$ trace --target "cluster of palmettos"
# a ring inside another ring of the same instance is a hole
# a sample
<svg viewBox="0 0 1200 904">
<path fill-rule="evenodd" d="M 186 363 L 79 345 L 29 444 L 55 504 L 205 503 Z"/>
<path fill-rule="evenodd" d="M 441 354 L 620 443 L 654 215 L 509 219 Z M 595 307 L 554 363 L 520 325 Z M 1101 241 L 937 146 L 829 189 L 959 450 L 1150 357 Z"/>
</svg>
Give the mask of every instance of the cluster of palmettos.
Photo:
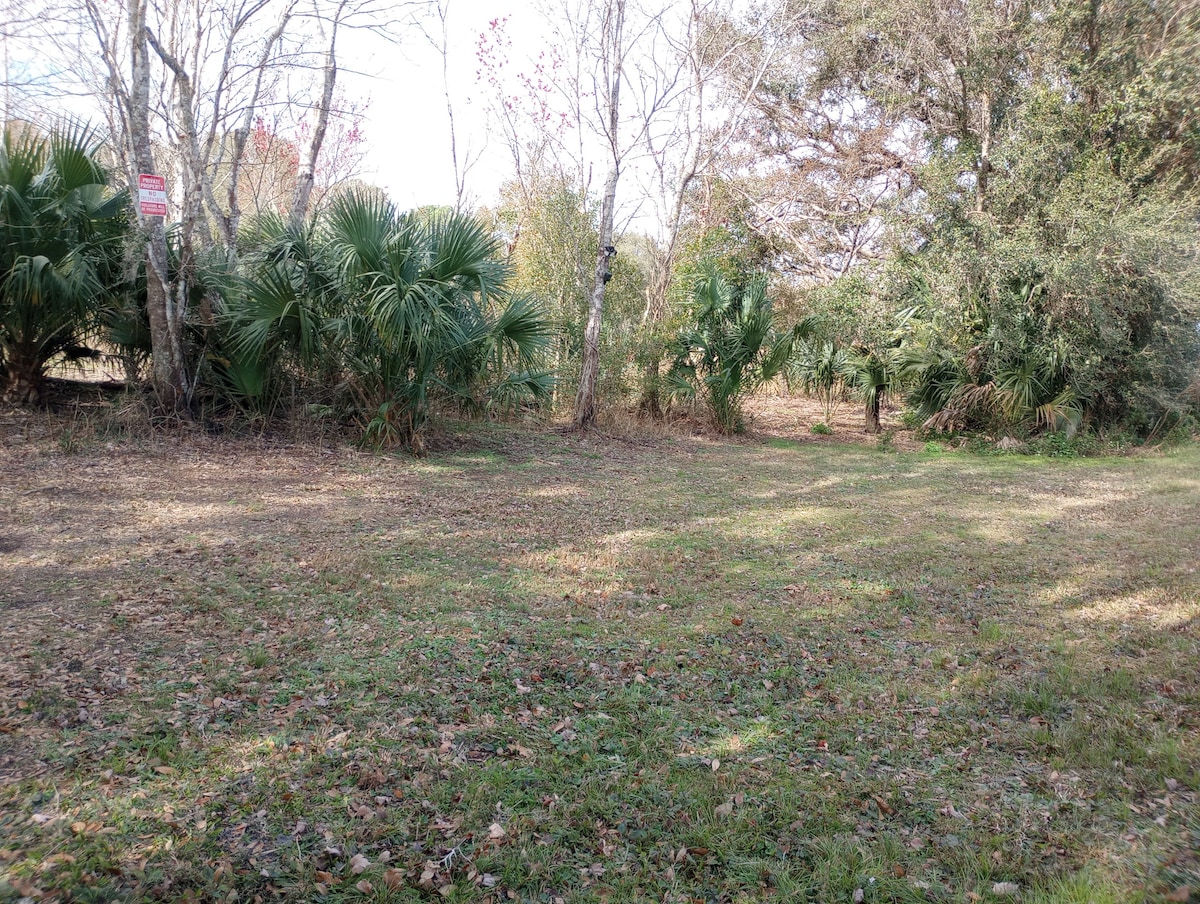
<svg viewBox="0 0 1200 904">
<path fill-rule="evenodd" d="M 122 255 L 127 216 L 128 194 L 110 190 L 107 172 L 97 163 L 93 136 L 82 128 L 68 128 L 45 137 L 30 131 L 7 130 L 0 145 L 0 379 L 6 399 L 24 403 L 38 400 L 46 364 L 61 356 L 86 354 L 85 339 L 96 332 L 120 292 Z"/>
<path fill-rule="evenodd" d="M 476 410 L 507 410 L 546 403 L 555 391 L 550 351 L 559 328 L 532 294 L 512 292 L 511 270 L 495 233 L 467 213 L 401 213 L 378 194 L 348 194 L 308 221 L 265 215 L 243 224 L 234 254 L 216 248 L 198 263 L 189 290 L 185 347 L 203 399 L 253 418 L 305 411 L 356 424 L 362 438 L 376 445 L 421 447 L 421 429 L 438 403 Z M 929 430 L 1072 431 L 1106 403 L 1120 416 L 1134 408 L 1115 394 L 1124 373 L 1129 384 L 1154 386 L 1152 376 L 1120 363 L 1130 357 L 1127 330 L 1101 340 L 1051 326 L 1057 312 L 1045 302 L 1042 284 L 1010 280 L 986 298 L 967 295 L 951 317 L 944 300 L 933 299 L 921 268 L 905 272 L 892 288 L 887 317 L 865 332 L 870 315 L 859 309 L 849 325 L 819 310 L 794 325 L 779 323 L 764 274 L 742 269 L 737 276 L 702 261 L 681 315 L 682 329 L 661 353 L 669 364 L 666 384 L 671 401 L 702 408 L 722 433 L 742 430 L 744 401 L 765 383 L 778 378 L 820 400 L 828 412 L 849 394 L 863 401 L 866 431 L 879 432 L 881 403 L 902 393 Z M 9 129 L 0 147 L 0 382 L 9 401 L 37 402 L 47 367 L 56 360 L 112 350 L 135 379 L 151 355 L 144 268 L 132 251 L 128 193 L 111 186 L 94 133 L 71 126 L 44 134 Z"/>
<path fill-rule="evenodd" d="M 336 202 L 324 216 L 301 225 L 278 218 L 260 218 L 243 238 L 242 272 L 226 294 L 219 352 L 210 356 L 216 378 L 229 395 L 259 409 L 275 404 L 285 386 L 298 381 L 306 399 L 348 407 L 359 420 L 366 438 L 380 445 L 409 444 L 419 448 L 421 428 L 428 416 L 432 395 L 473 407 L 504 408 L 548 398 L 553 385 L 553 373 L 539 367 L 552 335 L 552 326 L 532 297 L 507 291 L 508 269 L 499 256 L 498 240 L 472 216 L 448 212 L 427 217 L 400 213 L 385 199 L 350 194 Z"/>
<path fill-rule="evenodd" d="M 531 297 L 509 293 L 496 239 L 471 216 L 449 213 L 428 217 L 400 213 L 378 197 L 349 195 L 317 219 L 301 224 L 278 217 L 262 217 L 243 230 L 235 266 L 223 255 L 206 261 L 194 286 L 188 348 L 210 391 L 248 413 L 271 413 L 289 389 L 300 390 L 305 401 L 344 409 L 359 421 L 365 436 L 380 444 L 418 443 L 432 394 L 440 393 L 469 405 L 507 406 L 548 396 L 553 377 L 536 366 L 551 336 L 551 325 Z M 38 400 L 46 367 L 61 355 L 93 353 L 87 346 L 106 343 L 126 357 L 145 357 L 149 343 L 144 311 L 144 279 L 123 258 L 128 246 L 128 193 L 111 189 L 92 134 L 79 128 L 43 136 L 6 134 L 0 154 L 0 189 L 3 207 L 3 293 L 0 297 L 0 365 L 7 397 L 20 403 Z"/>
<path fill-rule="evenodd" d="M 212 258 L 196 288 L 197 312 L 190 329 L 191 349 L 209 371 L 209 387 L 247 413 L 269 413 L 296 395 L 325 409 L 348 411 L 357 419 L 366 438 L 381 445 L 417 444 L 434 394 L 470 407 L 508 408 L 549 398 L 554 373 L 540 366 L 554 330 L 532 296 L 510 293 L 496 238 L 471 216 L 401 214 L 379 197 L 350 195 L 338 201 L 321 217 L 302 224 L 280 217 L 260 217 L 242 232 L 236 271 L 223 259 Z M 46 367 L 60 356 L 91 354 L 98 337 L 135 364 L 149 353 L 137 271 L 125 266 L 129 193 L 111 188 L 93 134 L 75 127 L 47 135 L 7 133 L 0 154 L 4 244 L 0 363 L 10 401 L 37 401 Z M 719 430 L 731 433 L 741 428 L 741 407 L 746 396 L 790 365 L 808 375 L 793 344 L 814 334 L 811 319 L 782 334 L 776 329 L 764 277 L 738 286 L 711 268 L 695 285 L 693 323 L 674 343 L 670 385 L 676 399 L 702 398 Z M 868 390 L 868 412 L 876 411 L 885 385 Z M 836 378 L 860 379 L 843 356 Z M 805 388 L 819 390 L 819 380 L 805 378 Z"/>
<path fill-rule="evenodd" d="M 259 217 L 242 231 L 235 268 L 224 256 L 208 259 L 195 286 L 188 346 L 211 391 L 247 414 L 272 413 L 288 399 L 353 416 L 367 439 L 380 445 L 417 445 L 434 397 L 472 408 L 508 408 L 549 399 L 555 375 L 541 365 L 555 328 L 532 296 L 507 291 L 508 270 L 494 235 L 468 214 L 404 215 L 378 196 L 348 195 L 305 224 L 276 216 Z M 43 135 L 6 133 L 0 154 L 4 244 L 0 365 L 8 399 L 25 403 L 38 400 L 46 368 L 59 357 L 95 353 L 91 346 L 107 344 L 136 371 L 150 351 L 144 308 L 144 276 L 127 264 L 129 193 L 112 188 L 93 134 L 79 127 Z M 741 429 L 741 407 L 746 396 L 785 369 L 805 373 L 803 350 L 816 329 L 811 318 L 783 333 L 776 329 L 764 276 L 737 285 L 710 267 L 694 289 L 692 323 L 674 342 L 670 384 L 675 399 L 703 399 L 716 427 L 727 433 Z M 869 415 L 888 385 L 869 388 L 843 355 L 836 377 L 867 388 Z"/>
</svg>

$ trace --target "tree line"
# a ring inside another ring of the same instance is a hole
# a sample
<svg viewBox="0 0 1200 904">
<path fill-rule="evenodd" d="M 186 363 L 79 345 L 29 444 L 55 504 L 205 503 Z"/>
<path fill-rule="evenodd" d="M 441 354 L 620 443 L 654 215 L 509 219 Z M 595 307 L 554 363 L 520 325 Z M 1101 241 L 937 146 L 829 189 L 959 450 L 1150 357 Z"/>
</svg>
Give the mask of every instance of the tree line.
<svg viewBox="0 0 1200 904">
<path fill-rule="evenodd" d="M 96 86 L 108 140 L 78 126 L 7 127 L 0 164 L 4 243 L 0 366 L 9 398 L 33 400 L 39 375 L 56 356 L 86 354 L 99 336 L 175 412 L 209 404 L 256 417 L 291 409 L 350 419 L 374 442 L 416 444 L 434 406 L 554 409 L 583 428 L 607 405 L 658 415 L 681 406 L 702 409 L 723 432 L 741 429 L 743 400 L 765 382 L 779 379 L 832 405 L 846 393 L 862 400 L 866 430 L 879 430 L 881 405 L 891 396 L 927 431 L 974 430 L 1020 435 L 1111 428 L 1151 435 L 1195 422 L 1200 358 L 1197 177 L 1200 127 L 1192 94 L 1200 79 L 1200 5 L 1192 0 L 1070 3 L 1045 0 L 904 0 L 886 5 L 780 0 L 737 8 L 702 1 L 656 6 L 620 0 L 556 0 L 543 10 L 557 38 L 548 57 L 513 62 L 500 19 L 480 39 L 475 64 L 492 98 L 492 124 L 511 155 L 512 177 L 490 204 L 467 210 L 458 156 L 454 205 L 406 213 L 364 186 L 311 208 L 325 133 L 336 123 L 337 32 L 349 21 L 384 28 L 396 10 L 371 4 L 163 3 L 130 0 L 119 24 L 86 5 L 75 34 L 100 49 Z M 323 36 L 312 64 L 309 144 L 295 154 L 292 204 L 243 216 L 240 168 L 250 158 L 264 98 L 278 95 L 279 72 L 300 64 L 297 34 Z M 136 214 L 120 188 L 168 159 L 184 192 L 171 224 Z"/>
</svg>

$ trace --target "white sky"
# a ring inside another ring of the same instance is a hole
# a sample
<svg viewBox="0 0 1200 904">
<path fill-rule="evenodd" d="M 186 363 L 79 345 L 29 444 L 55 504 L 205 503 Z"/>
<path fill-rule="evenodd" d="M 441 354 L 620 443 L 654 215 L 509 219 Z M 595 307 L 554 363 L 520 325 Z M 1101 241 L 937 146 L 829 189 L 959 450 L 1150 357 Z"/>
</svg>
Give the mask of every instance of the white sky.
<svg viewBox="0 0 1200 904">
<path fill-rule="evenodd" d="M 369 99 L 363 126 L 367 154 L 362 179 L 384 188 L 401 209 L 427 204 L 453 204 L 455 191 L 440 53 L 413 27 L 400 49 L 366 33 L 354 33 L 341 49 L 345 68 L 338 78 L 349 99 Z M 467 176 L 467 200 L 485 204 L 494 201 L 501 183 L 512 171 L 512 163 L 503 141 L 488 141 L 486 109 L 490 98 L 488 85 L 477 81 L 476 41 L 492 19 L 508 17 L 505 29 L 512 42 L 511 66 L 522 69 L 541 43 L 539 23 L 532 4 L 511 0 L 507 4 L 488 0 L 448 0 L 449 84 L 457 129 L 460 166 L 466 154 L 479 159 Z M 435 18 L 427 25 L 431 31 L 441 28 Z"/>
<path fill-rule="evenodd" d="M 360 178 L 383 187 L 402 209 L 427 204 L 452 204 L 456 198 L 441 55 L 414 23 L 396 29 L 404 36 L 400 47 L 366 30 L 344 30 L 339 36 L 339 93 L 352 102 L 368 102 L 362 120 L 366 158 Z M 477 40 L 493 19 L 507 19 L 503 30 L 511 41 L 511 69 L 527 69 L 526 61 L 544 41 L 539 35 L 544 25 L 529 0 L 441 0 L 447 16 L 450 91 L 458 133 L 459 160 L 479 158 L 467 181 L 467 202 L 489 203 L 495 199 L 501 182 L 512 172 L 512 164 L 503 142 L 487 140 L 488 85 L 478 82 Z M 0 43 L 0 71 L 6 78 L 53 70 L 64 61 L 39 57 L 40 47 L 6 40 Z M 94 99 L 82 94 L 58 99 L 58 103 L 86 121 L 101 121 Z M 425 26 L 440 41 L 440 22 L 430 13 Z M 9 96 L 0 93 L 3 118 L 10 114 Z M 412 14 L 398 2 L 398 16 Z M 319 92 L 319 83 L 308 88 Z"/>
<path fill-rule="evenodd" d="M 395 30 L 404 36 L 399 46 L 363 29 L 344 30 L 339 37 L 339 96 L 358 106 L 365 156 L 358 177 L 382 187 L 402 210 L 428 204 L 453 204 L 456 196 L 441 53 L 413 21 L 401 27 L 398 20 Z M 464 200 L 469 207 L 495 203 L 501 183 L 514 174 L 514 164 L 504 137 L 489 136 L 488 110 L 494 99 L 494 87 L 479 77 L 478 42 L 493 20 L 504 20 L 503 34 L 509 43 L 503 81 L 516 93 L 523 93 L 511 81 L 515 72 L 533 73 L 539 54 L 553 55 L 549 34 L 555 29 L 533 0 L 441 0 L 447 19 L 450 94 L 454 110 L 460 168 L 469 160 Z M 15 42 L 2 41 L 4 73 L 38 71 L 38 41 Z M 94 97 L 82 92 L 54 100 L 86 121 L 101 121 Z M 622 205 L 634 211 L 623 219 L 646 215 L 644 200 L 630 205 L 637 160 L 629 157 L 623 178 Z M 433 13 L 424 18 L 426 29 L 440 41 L 441 24 Z M 48 85 L 65 61 L 52 59 L 45 79 Z M 397 19 L 412 16 L 412 5 L 397 3 Z M 319 89 L 315 71 L 306 90 L 310 96 Z M 637 107 L 624 91 L 623 107 Z M 581 148 L 595 138 L 586 134 L 579 138 Z M 293 110 L 295 120 L 305 118 L 302 110 Z"/>
</svg>

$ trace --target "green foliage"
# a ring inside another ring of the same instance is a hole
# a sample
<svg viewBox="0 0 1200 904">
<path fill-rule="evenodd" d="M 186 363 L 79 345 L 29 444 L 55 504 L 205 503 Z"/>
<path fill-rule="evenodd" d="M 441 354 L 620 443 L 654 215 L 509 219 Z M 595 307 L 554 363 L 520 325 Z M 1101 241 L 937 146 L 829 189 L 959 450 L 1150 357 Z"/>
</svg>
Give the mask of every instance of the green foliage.
<svg viewBox="0 0 1200 904">
<path fill-rule="evenodd" d="M 774 378 L 782 369 L 791 349 L 793 336 L 779 334 L 773 327 L 771 299 L 767 296 L 765 275 L 754 276 L 744 285 L 734 284 L 714 265 L 696 282 L 692 298 L 690 324 L 675 340 L 673 351 L 674 358 L 667 379 L 671 394 L 678 399 L 702 398 L 717 429 L 727 434 L 743 430 L 742 406 L 746 397 L 764 382 Z"/>
<path fill-rule="evenodd" d="M 846 351 L 836 339 L 813 338 L 799 344 L 787 364 L 785 374 L 789 387 L 798 387 L 807 394 L 817 399 L 822 407 L 826 424 L 828 423 L 841 400 L 846 367 Z"/>
<path fill-rule="evenodd" d="M 431 396 L 436 395 L 473 407 L 512 408 L 523 400 L 548 398 L 553 382 L 550 372 L 539 366 L 552 335 L 549 323 L 533 299 L 507 291 L 508 268 L 498 257 L 497 241 L 476 219 L 449 211 L 425 211 L 405 215 L 379 197 L 352 195 L 339 198 L 321 221 L 299 227 L 277 219 L 260 221 L 246 232 L 248 273 L 228 299 L 225 315 L 228 333 L 218 370 L 227 390 L 247 401 L 263 400 L 273 380 L 287 374 L 303 382 L 307 394 L 348 401 L 369 443 L 421 447 L 420 432 L 428 417 Z"/>
<path fill-rule="evenodd" d="M 591 199 L 558 175 L 533 168 L 522 181 L 507 182 L 501 189 L 501 203 L 493 214 L 498 232 L 507 244 L 511 291 L 536 298 L 554 326 L 550 340 L 549 365 L 558 375 L 558 384 L 568 391 L 555 396 L 556 407 L 563 410 L 573 404 L 582 356 L 584 334 L 599 248 L 598 208 Z M 632 368 L 636 356 L 646 339 L 641 330 L 645 304 L 645 249 L 638 237 L 627 237 L 617 241 L 618 253 L 610 262 L 611 280 L 607 283 L 600 352 L 601 365 L 597 394 L 611 404 L 625 402 L 634 392 Z"/>
<path fill-rule="evenodd" d="M 899 349 L 894 347 L 878 348 L 859 346 L 847 352 L 843 360 L 842 371 L 844 382 L 864 402 L 864 424 L 866 432 L 874 434 L 881 432 L 880 411 L 883 401 L 897 390 L 901 374 Z"/>
<path fill-rule="evenodd" d="M 967 224 L 941 232 L 912 260 L 907 298 L 916 313 L 903 349 L 903 371 L 915 384 L 910 400 L 934 430 L 989 428 L 1026 431 L 1076 430 L 1087 420 L 1101 427 L 1121 423 L 1146 431 L 1163 416 L 1178 419 L 1190 404 L 1185 394 L 1200 359 L 1194 249 L 1198 231 L 1179 195 L 1158 187 L 1134 192 L 1095 160 L 1048 191 L 1007 230 Z M 997 179 L 997 191 L 1003 198 L 1023 188 Z"/>
<path fill-rule="evenodd" d="M 714 268 L 731 282 L 742 283 L 750 281 L 770 264 L 770 256 L 767 248 L 748 228 L 745 218 L 749 213 L 744 204 L 735 205 L 730 216 L 718 224 L 703 226 L 696 224 L 683 232 L 677 254 L 672 284 L 675 303 L 684 307 L 689 301 L 689 293 L 696 283 Z M 722 187 L 718 185 L 715 190 L 720 193 Z"/>
<path fill-rule="evenodd" d="M 31 129 L 7 128 L 0 143 L 0 378 L 7 397 L 23 404 L 38 400 L 46 367 L 55 357 L 91 354 L 83 345 L 98 328 L 102 307 L 119 277 L 128 195 L 109 189 L 107 172 L 97 159 L 99 144 L 93 132 L 83 126 L 67 124 L 44 136 Z"/>
<path fill-rule="evenodd" d="M 911 299 L 926 325 L 906 353 L 917 404 L 932 429 L 991 428 L 1037 433 L 1060 430 L 1070 435 L 1086 423 L 1104 430 L 1119 424 L 1147 435 L 1160 423 L 1177 421 L 1192 405 L 1185 392 L 1200 362 L 1200 269 L 1197 265 L 1197 137 L 1194 100 L 1196 12 L 1135 1 L 1118 12 L 1106 6 L 1054 7 L 1037 27 L 1028 19 L 1020 26 L 1045 45 L 1039 67 L 1011 82 L 1005 102 L 993 108 L 991 156 L 986 189 L 961 174 L 977 168 L 979 148 L 970 142 L 937 143 L 924 171 L 928 213 L 920 229 L 926 243 L 910 262 L 920 289 Z"/>
<path fill-rule="evenodd" d="M 1200 115 L 1194 97 L 1200 66 L 1195 50 L 1200 14 L 1194 4 L 1140 0 L 1118 4 L 910 2 L 867 5 L 836 0 L 813 9 L 802 30 L 773 34 L 786 48 L 752 93 L 753 153 L 732 161 L 731 179 L 760 215 L 744 219 L 774 244 L 778 269 L 802 274 L 805 308 L 822 316 L 828 339 L 845 348 L 888 349 L 892 315 L 911 307 L 916 316 L 898 361 L 898 376 L 913 383 L 912 401 L 930 429 L 1004 430 L 1027 434 L 1122 428 L 1155 437 L 1198 410 L 1187 392 L 1200 362 L 1200 269 L 1197 265 L 1200 171 Z M 731 45 L 730 81 L 738 83 L 757 49 L 742 51 Z M 744 38 L 763 23 L 751 16 L 737 33 Z M 807 363 L 815 369 L 821 346 L 815 346 Z"/>
</svg>

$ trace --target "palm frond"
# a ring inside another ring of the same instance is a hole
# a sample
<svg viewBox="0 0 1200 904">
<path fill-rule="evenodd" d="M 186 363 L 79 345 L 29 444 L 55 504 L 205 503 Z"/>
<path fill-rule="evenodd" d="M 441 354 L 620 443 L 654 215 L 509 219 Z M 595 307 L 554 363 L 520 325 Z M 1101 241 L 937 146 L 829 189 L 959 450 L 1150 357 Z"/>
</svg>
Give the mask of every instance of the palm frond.
<svg viewBox="0 0 1200 904">
<path fill-rule="evenodd" d="M 493 335 L 516 355 L 516 360 L 526 367 L 537 361 L 549 347 L 554 335 L 551 324 L 537 301 L 531 294 L 514 295 L 496 319 L 492 329 Z"/>
</svg>

